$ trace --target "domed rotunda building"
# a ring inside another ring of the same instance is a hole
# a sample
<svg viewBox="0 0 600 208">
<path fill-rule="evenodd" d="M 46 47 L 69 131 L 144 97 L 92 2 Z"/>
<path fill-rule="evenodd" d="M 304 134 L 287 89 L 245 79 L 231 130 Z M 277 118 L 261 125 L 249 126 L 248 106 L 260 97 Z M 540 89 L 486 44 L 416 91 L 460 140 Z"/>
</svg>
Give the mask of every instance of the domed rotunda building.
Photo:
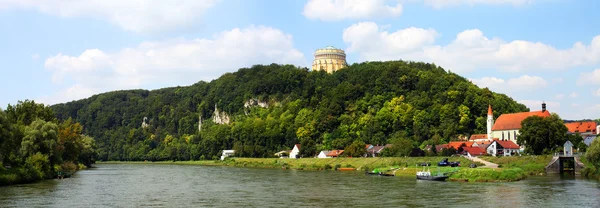
<svg viewBox="0 0 600 208">
<path fill-rule="evenodd" d="M 312 67 L 312 71 L 318 71 L 322 70 L 328 73 L 332 73 L 345 67 L 347 67 L 346 56 L 345 51 L 331 46 L 329 46 L 324 48 L 316 50 Z"/>
</svg>

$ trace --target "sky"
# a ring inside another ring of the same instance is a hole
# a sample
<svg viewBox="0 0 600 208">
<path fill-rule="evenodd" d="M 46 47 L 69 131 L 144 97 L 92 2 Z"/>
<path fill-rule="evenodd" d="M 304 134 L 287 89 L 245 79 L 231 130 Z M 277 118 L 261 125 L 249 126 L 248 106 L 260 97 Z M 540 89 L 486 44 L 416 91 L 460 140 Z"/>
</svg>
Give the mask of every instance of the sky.
<svg viewBox="0 0 600 208">
<path fill-rule="evenodd" d="M 310 67 L 315 50 L 331 45 L 346 50 L 348 64 L 369 61 L 401 60 L 431 62 L 468 79 L 480 87 L 488 87 L 493 91 L 505 94 L 535 110 L 540 110 L 542 101 L 546 103 L 549 111 L 558 113 L 563 119 L 600 119 L 600 24 L 599 1 L 591 0 L 291 0 L 103 0 L 0 0 L 0 108 L 28 99 L 50 105 L 86 98 L 92 95 L 109 91 L 131 89 L 154 89 L 176 86 L 187 86 L 202 80 L 210 81 L 228 72 L 258 64 L 276 63 Z"/>
</svg>

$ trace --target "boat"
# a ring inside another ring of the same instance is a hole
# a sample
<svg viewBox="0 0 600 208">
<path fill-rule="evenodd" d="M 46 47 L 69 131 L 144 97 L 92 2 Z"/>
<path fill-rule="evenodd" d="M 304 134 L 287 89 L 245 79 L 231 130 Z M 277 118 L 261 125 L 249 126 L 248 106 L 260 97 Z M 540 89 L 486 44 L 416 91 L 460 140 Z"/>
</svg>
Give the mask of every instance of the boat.
<svg viewBox="0 0 600 208">
<path fill-rule="evenodd" d="M 432 175 L 430 171 L 428 169 L 426 172 L 424 168 L 423 171 L 418 171 L 416 174 L 417 181 L 418 180 L 423 180 L 440 181 L 444 181 L 450 176 L 447 176 L 440 172 L 438 167 L 438 173 L 436 176 Z"/>
<path fill-rule="evenodd" d="M 385 176 L 395 176 L 395 174 L 386 173 L 382 172 L 377 169 L 372 170 L 374 171 L 370 171 L 366 170 L 365 173 L 366 175 L 370 175 Z"/>
</svg>

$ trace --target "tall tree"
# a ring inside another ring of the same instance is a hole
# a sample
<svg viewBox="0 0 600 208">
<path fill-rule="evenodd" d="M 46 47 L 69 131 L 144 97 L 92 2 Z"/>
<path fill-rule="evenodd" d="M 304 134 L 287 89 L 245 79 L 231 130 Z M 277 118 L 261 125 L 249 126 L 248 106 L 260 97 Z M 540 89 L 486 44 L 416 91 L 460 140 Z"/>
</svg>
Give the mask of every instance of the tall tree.
<svg viewBox="0 0 600 208">
<path fill-rule="evenodd" d="M 517 138 L 517 144 L 525 146 L 525 152 L 528 153 L 537 155 L 545 153 L 551 153 L 555 148 L 559 147 L 565 143 L 566 134 L 568 130 L 563 121 L 557 114 L 554 113 L 548 117 L 530 116 L 522 121 L 521 126 L 520 134 Z"/>
</svg>

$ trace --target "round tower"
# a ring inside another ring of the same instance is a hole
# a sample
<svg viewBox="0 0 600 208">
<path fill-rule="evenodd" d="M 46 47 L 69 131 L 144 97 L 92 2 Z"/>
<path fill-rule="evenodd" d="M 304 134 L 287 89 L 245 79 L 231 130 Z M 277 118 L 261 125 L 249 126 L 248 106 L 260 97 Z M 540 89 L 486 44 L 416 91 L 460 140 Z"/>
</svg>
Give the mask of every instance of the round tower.
<svg viewBox="0 0 600 208">
<path fill-rule="evenodd" d="M 492 128 L 494 120 L 493 119 L 493 114 L 492 109 L 490 104 L 488 107 L 487 124 L 487 136 L 488 140 L 492 140 Z"/>
<path fill-rule="evenodd" d="M 314 56 L 314 60 L 312 66 L 312 71 L 318 71 L 322 70 L 328 73 L 332 73 L 345 67 L 347 67 L 346 56 L 345 52 L 332 46 L 329 46 L 324 48 L 316 50 Z"/>
</svg>

